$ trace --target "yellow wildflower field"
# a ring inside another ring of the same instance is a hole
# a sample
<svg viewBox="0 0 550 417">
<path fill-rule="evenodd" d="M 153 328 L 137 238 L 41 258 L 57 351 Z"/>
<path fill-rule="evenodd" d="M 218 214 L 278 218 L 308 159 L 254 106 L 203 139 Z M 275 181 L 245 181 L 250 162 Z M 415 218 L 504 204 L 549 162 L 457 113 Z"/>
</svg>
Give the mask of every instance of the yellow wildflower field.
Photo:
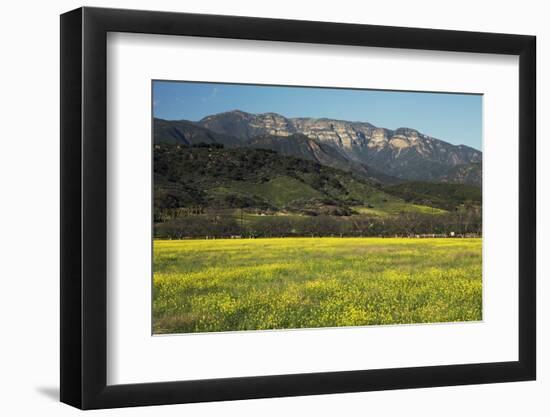
<svg viewBox="0 0 550 417">
<path fill-rule="evenodd" d="M 207 240 L 154 240 L 153 309 L 153 330 L 155 334 L 329 327 L 421 323 L 477 321 L 482 320 L 482 240 L 454 238 L 417 239 L 399 238 L 324 238 L 231 239 Z"/>
</svg>

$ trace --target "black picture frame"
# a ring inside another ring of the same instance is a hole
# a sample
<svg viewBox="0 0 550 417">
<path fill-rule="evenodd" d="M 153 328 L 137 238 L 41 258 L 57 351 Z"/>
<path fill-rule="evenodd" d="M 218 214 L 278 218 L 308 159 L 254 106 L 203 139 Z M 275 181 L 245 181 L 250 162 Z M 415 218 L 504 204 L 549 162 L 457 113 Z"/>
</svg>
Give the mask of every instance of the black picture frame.
<svg viewBox="0 0 550 417">
<path fill-rule="evenodd" d="M 61 401 L 82 409 L 89 409 L 290 396 L 534 380 L 536 376 L 536 162 L 536 90 L 536 38 L 532 36 L 288 20 L 95 8 L 84 7 L 61 15 L 61 361 Z M 517 55 L 519 59 L 519 354 L 519 361 L 488 363 L 248 377 L 107 386 L 107 284 L 106 264 L 107 252 L 107 180 L 106 41 L 108 32 L 120 32 L 328 44 Z"/>
</svg>

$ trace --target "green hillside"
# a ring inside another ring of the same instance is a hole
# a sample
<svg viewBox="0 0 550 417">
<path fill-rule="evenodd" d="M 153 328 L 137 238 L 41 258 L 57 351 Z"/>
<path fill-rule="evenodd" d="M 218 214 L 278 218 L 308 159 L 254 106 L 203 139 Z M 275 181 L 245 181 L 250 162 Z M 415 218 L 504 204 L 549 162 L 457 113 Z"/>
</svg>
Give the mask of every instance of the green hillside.
<svg viewBox="0 0 550 417">
<path fill-rule="evenodd" d="M 480 187 L 469 185 L 446 183 L 416 182 L 408 182 L 394 185 L 389 185 L 384 187 L 385 191 L 401 198 L 409 203 L 420 204 L 426 205 L 446 210 L 455 210 L 465 205 L 476 206 L 481 206 L 482 200 L 482 191 Z"/>
<path fill-rule="evenodd" d="M 381 190 L 379 186 L 358 178 L 347 172 L 324 166 L 312 161 L 281 155 L 269 150 L 236 148 L 228 149 L 212 145 L 198 145 L 191 147 L 166 144 L 156 144 L 154 153 L 155 191 L 155 207 L 156 211 L 186 207 L 199 207 L 209 209 L 231 209 L 240 208 L 261 210 L 266 213 L 283 211 L 311 215 L 323 214 L 338 215 L 349 215 L 362 208 L 383 211 L 385 206 L 400 207 L 405 211 L 422 212 L 425 207 L 408 203 Z"/>
</svg>

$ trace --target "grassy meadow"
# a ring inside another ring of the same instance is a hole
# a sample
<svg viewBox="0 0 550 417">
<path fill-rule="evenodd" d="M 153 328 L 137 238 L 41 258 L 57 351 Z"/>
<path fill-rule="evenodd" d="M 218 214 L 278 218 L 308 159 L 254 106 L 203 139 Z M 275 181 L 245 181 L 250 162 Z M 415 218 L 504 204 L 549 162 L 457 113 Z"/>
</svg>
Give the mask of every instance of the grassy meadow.
<svg viewBox="0 0 550 417">
<path fill-rule="evenodd" d="M 482 319 L 482 239 L 337 238 L 316 238 L 230 239 L 204 240 L 154 240 L 153 330 L 154 334 L 302 328 L 470 321 Z"/>
</svg>

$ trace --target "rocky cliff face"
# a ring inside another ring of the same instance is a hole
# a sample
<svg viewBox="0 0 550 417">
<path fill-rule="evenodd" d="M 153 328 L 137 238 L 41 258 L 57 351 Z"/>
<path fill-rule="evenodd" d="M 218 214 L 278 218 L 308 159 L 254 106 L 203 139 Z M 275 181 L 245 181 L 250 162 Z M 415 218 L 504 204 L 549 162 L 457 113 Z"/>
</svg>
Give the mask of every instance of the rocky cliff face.
<svg viewBox="0 0 550 417">
<path fill-rule="evenodd" d="M 309 137 L 331 145 L 343 151 L 352 156 L 356 149 L 362 148 L 366 145 L 374 127 L 368 123 L 362 123 L 328 119 L 297 118 L 295 119 L 290 119 L 292 124 L 297 131 Z"/>
<path fill-rule="evenodd" d="M 330 145 L 351 161 L 366 164 L 388 175 L 407 180 L 438 180 L 444 178 L 449 169 L 457 166 L 482 162 L 482 152 L 463 145 L 456 146 L 435 138 L 430 137 L 410 128 L 401 128 L 394 130 L 376 127 L 369 123 L 328 119 L 300 118 L 286 118 L 276 113 L 252 114 L 237 110 L 209 116 L 199 121 L 198 125 L 217 133 L 236 137 L 245 141 L 260 135 L 270 135 L 280 137 L 289 137 L 296 134 L 302 134 L 323 144 Z"/>
</svg>

